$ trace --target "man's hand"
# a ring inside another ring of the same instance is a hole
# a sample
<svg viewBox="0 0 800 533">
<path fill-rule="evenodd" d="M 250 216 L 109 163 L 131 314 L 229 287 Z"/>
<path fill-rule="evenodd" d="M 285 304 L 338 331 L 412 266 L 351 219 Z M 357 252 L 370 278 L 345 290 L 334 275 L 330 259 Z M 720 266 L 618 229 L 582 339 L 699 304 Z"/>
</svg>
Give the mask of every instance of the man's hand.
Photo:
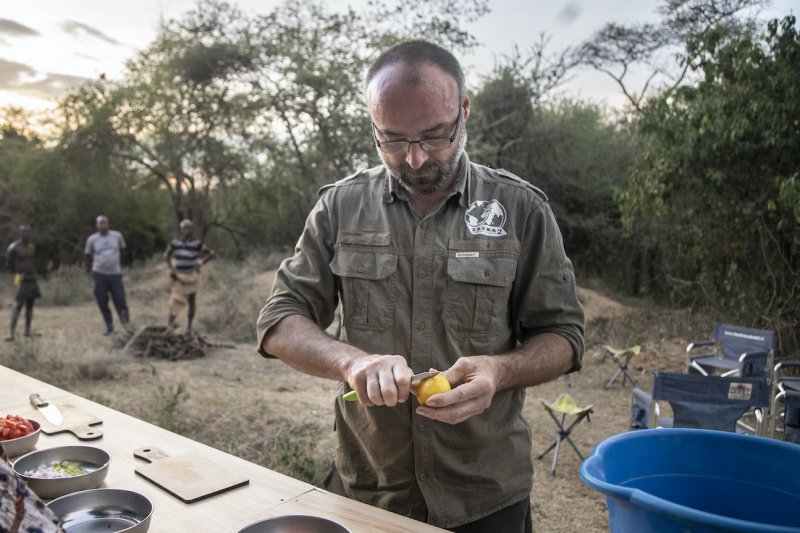
<svg viewBox="0 0 800 533">
<path fill-rule="evenodd" d="M 497 388 L 497 381 L 494 364 L 491 357 L 484 356 L 460 357 L 451 368 L 442 372 L 451 384 L 462 383 L 450 391 L 432 396 L 427 400 L 426 405 L 417 408 L 418 414 L 432 419 L 451 424 L 459 423 L 486 410 L 490 405 Z"/>
<path fill-rule="evenodd" d="M 367 406 L 378 405 L 383 405 L 391 407 L 408 400 L 410 392 L 410 384 L 413 373 L 403 356 L 396 355 L 369 355 L 356 359 L 351 363 L 347 371 L 347 381 L 352 389 L 356 390 L 361 403 Z"/>
</svg>

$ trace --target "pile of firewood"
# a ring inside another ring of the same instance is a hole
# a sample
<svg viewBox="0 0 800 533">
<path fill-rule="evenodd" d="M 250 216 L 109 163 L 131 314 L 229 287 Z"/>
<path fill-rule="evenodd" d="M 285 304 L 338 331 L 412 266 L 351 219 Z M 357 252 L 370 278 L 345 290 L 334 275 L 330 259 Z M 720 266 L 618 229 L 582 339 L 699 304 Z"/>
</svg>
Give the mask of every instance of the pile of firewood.
<svg viewBox="0 0 800 533">
<path fill-rule="evenodd" d="M 118 339 L 122 344 L 122 351 L 143 357 L 155 357 L 174 361 L 179 360 L 200 358 L 205 356 L 209 348 L 216 347 L 234 347 L 230 345 L 209 342 L 197 333 L 179 333 L 166 327 L 160 326 L 145 325 L 131 332 L 128 338 Z"/>
</svg>

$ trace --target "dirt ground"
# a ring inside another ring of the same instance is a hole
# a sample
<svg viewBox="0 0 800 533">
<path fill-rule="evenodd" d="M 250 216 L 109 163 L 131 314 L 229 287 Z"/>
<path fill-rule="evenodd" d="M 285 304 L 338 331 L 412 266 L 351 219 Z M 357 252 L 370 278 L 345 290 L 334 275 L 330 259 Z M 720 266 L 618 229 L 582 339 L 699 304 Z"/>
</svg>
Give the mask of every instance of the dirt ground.
<svg viewBox="0 0 800 533">
<path fill-rule="evenodd" d="M 318 484 L 326 473 L 332 457 L 332 404 L 337 384 L 298 373 L 279 361 L 260 358 L 254 349 L 254 324 L 257 312 L 271 285 L 275 260 L 256 258 L 242 264 L 212 262 L 204 273 L 204 290 L 200 293 L 197 329 L 208 339 L 233 343 L 235 348 L 214 348 L 202 359 L 174 362 L 132 356 L 117 349 L 125 339 L 102 337 L 102 319 L 91 297 L 91 281 L 83 272 L 69 272 L 42 283 L 43 299 L 37 306 L 33 329 L 41 336 L 0 345 L 0 363 L 142 419 L 152 422 L 246 459 Z M 541 532 L 608 531 L 608 519 L 604 500 L 578 479 L 579 459 L 569 446 L 562 447 L 555 477 L 550 474 L 552 452 L 542 460 L 535 459 L 556 437 L 555 427 L 539 400 L 554 401 L 563 391 L 571 394 L 578 405 L 594 405 L 590 423 L 579 424 L 572 438 L 585 457 L 603 439 L 627 430 L 631 387 L 618 381 L 607 391 L 603 387 L 616 368 L 614 361 L 602 359 L 606 343 L 619 348 L 641 343 L 643 352 L 632 361 L 632 373 L 643 387 L 650 389 L 652 370 L 682 370 L 684 347 L 689 340 L 703 338 L 711 328 L 711 322 L 682 310 L 662 309 L 644 301 L 622 301 L 585 287 L 578 291 L 587 316 L 586 349 L 583 371 L 528 390 L 524 413 L 533 428 L 534 488 L 532 493 L 534 529 Z M 167 275 L 156 260 L 127 272 L 125 278 L 134 325 L 164 323 L 168 293 Z M 5 279 L 0 294 L 3 302 L 11 302 L 11 288 Z M 0 325 L 5 331 L 10 307 L 4 304 Z"/>
</svg>

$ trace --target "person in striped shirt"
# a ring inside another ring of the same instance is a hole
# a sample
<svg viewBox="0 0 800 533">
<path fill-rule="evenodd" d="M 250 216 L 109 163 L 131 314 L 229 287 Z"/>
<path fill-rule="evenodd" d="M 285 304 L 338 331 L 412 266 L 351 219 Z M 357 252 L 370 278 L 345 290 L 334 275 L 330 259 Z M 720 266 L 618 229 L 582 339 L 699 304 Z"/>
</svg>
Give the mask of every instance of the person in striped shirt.
<svg viewBox="0 0 800 533">
<path fill-rule="evenodd" d="M 187 325 L 186 332 L 191 334 L 193 321 L 196 311 L 196 295 L 199 283 L 200 267 L 214 257 L 214 252 L 201 240 L 194 237 L 194 224 L 189 219 L 184 219 L 180 224 L 180 236 L 172 240 L 163 254 L 172 279 L 171 296 L 169 302 L 168 329 L 174 329 L 177 315 L 188 305 Z"/>
</svg>

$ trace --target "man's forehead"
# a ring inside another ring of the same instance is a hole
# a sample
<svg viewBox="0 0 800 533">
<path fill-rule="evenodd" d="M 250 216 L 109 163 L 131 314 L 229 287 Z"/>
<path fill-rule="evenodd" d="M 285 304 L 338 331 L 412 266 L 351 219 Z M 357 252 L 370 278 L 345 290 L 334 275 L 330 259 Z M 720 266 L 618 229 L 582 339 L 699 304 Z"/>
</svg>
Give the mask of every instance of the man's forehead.
<svg viewBox="0 0 800 533">
<path fill-rule="evenodd" d="M 437 65 L 428 62 L 422 63 L 405 63 L 399 62 L 389 64 L 380 69 L 370 81 L 366 89 L 367 102 L 370 106 L 407 95 L 409 91 L 424 91 L 433 95 L 439 94 L 444 98 L 456 100 L 452 95 L 458 93 L 458 82 L 454 77 Z"/>
</svg>

